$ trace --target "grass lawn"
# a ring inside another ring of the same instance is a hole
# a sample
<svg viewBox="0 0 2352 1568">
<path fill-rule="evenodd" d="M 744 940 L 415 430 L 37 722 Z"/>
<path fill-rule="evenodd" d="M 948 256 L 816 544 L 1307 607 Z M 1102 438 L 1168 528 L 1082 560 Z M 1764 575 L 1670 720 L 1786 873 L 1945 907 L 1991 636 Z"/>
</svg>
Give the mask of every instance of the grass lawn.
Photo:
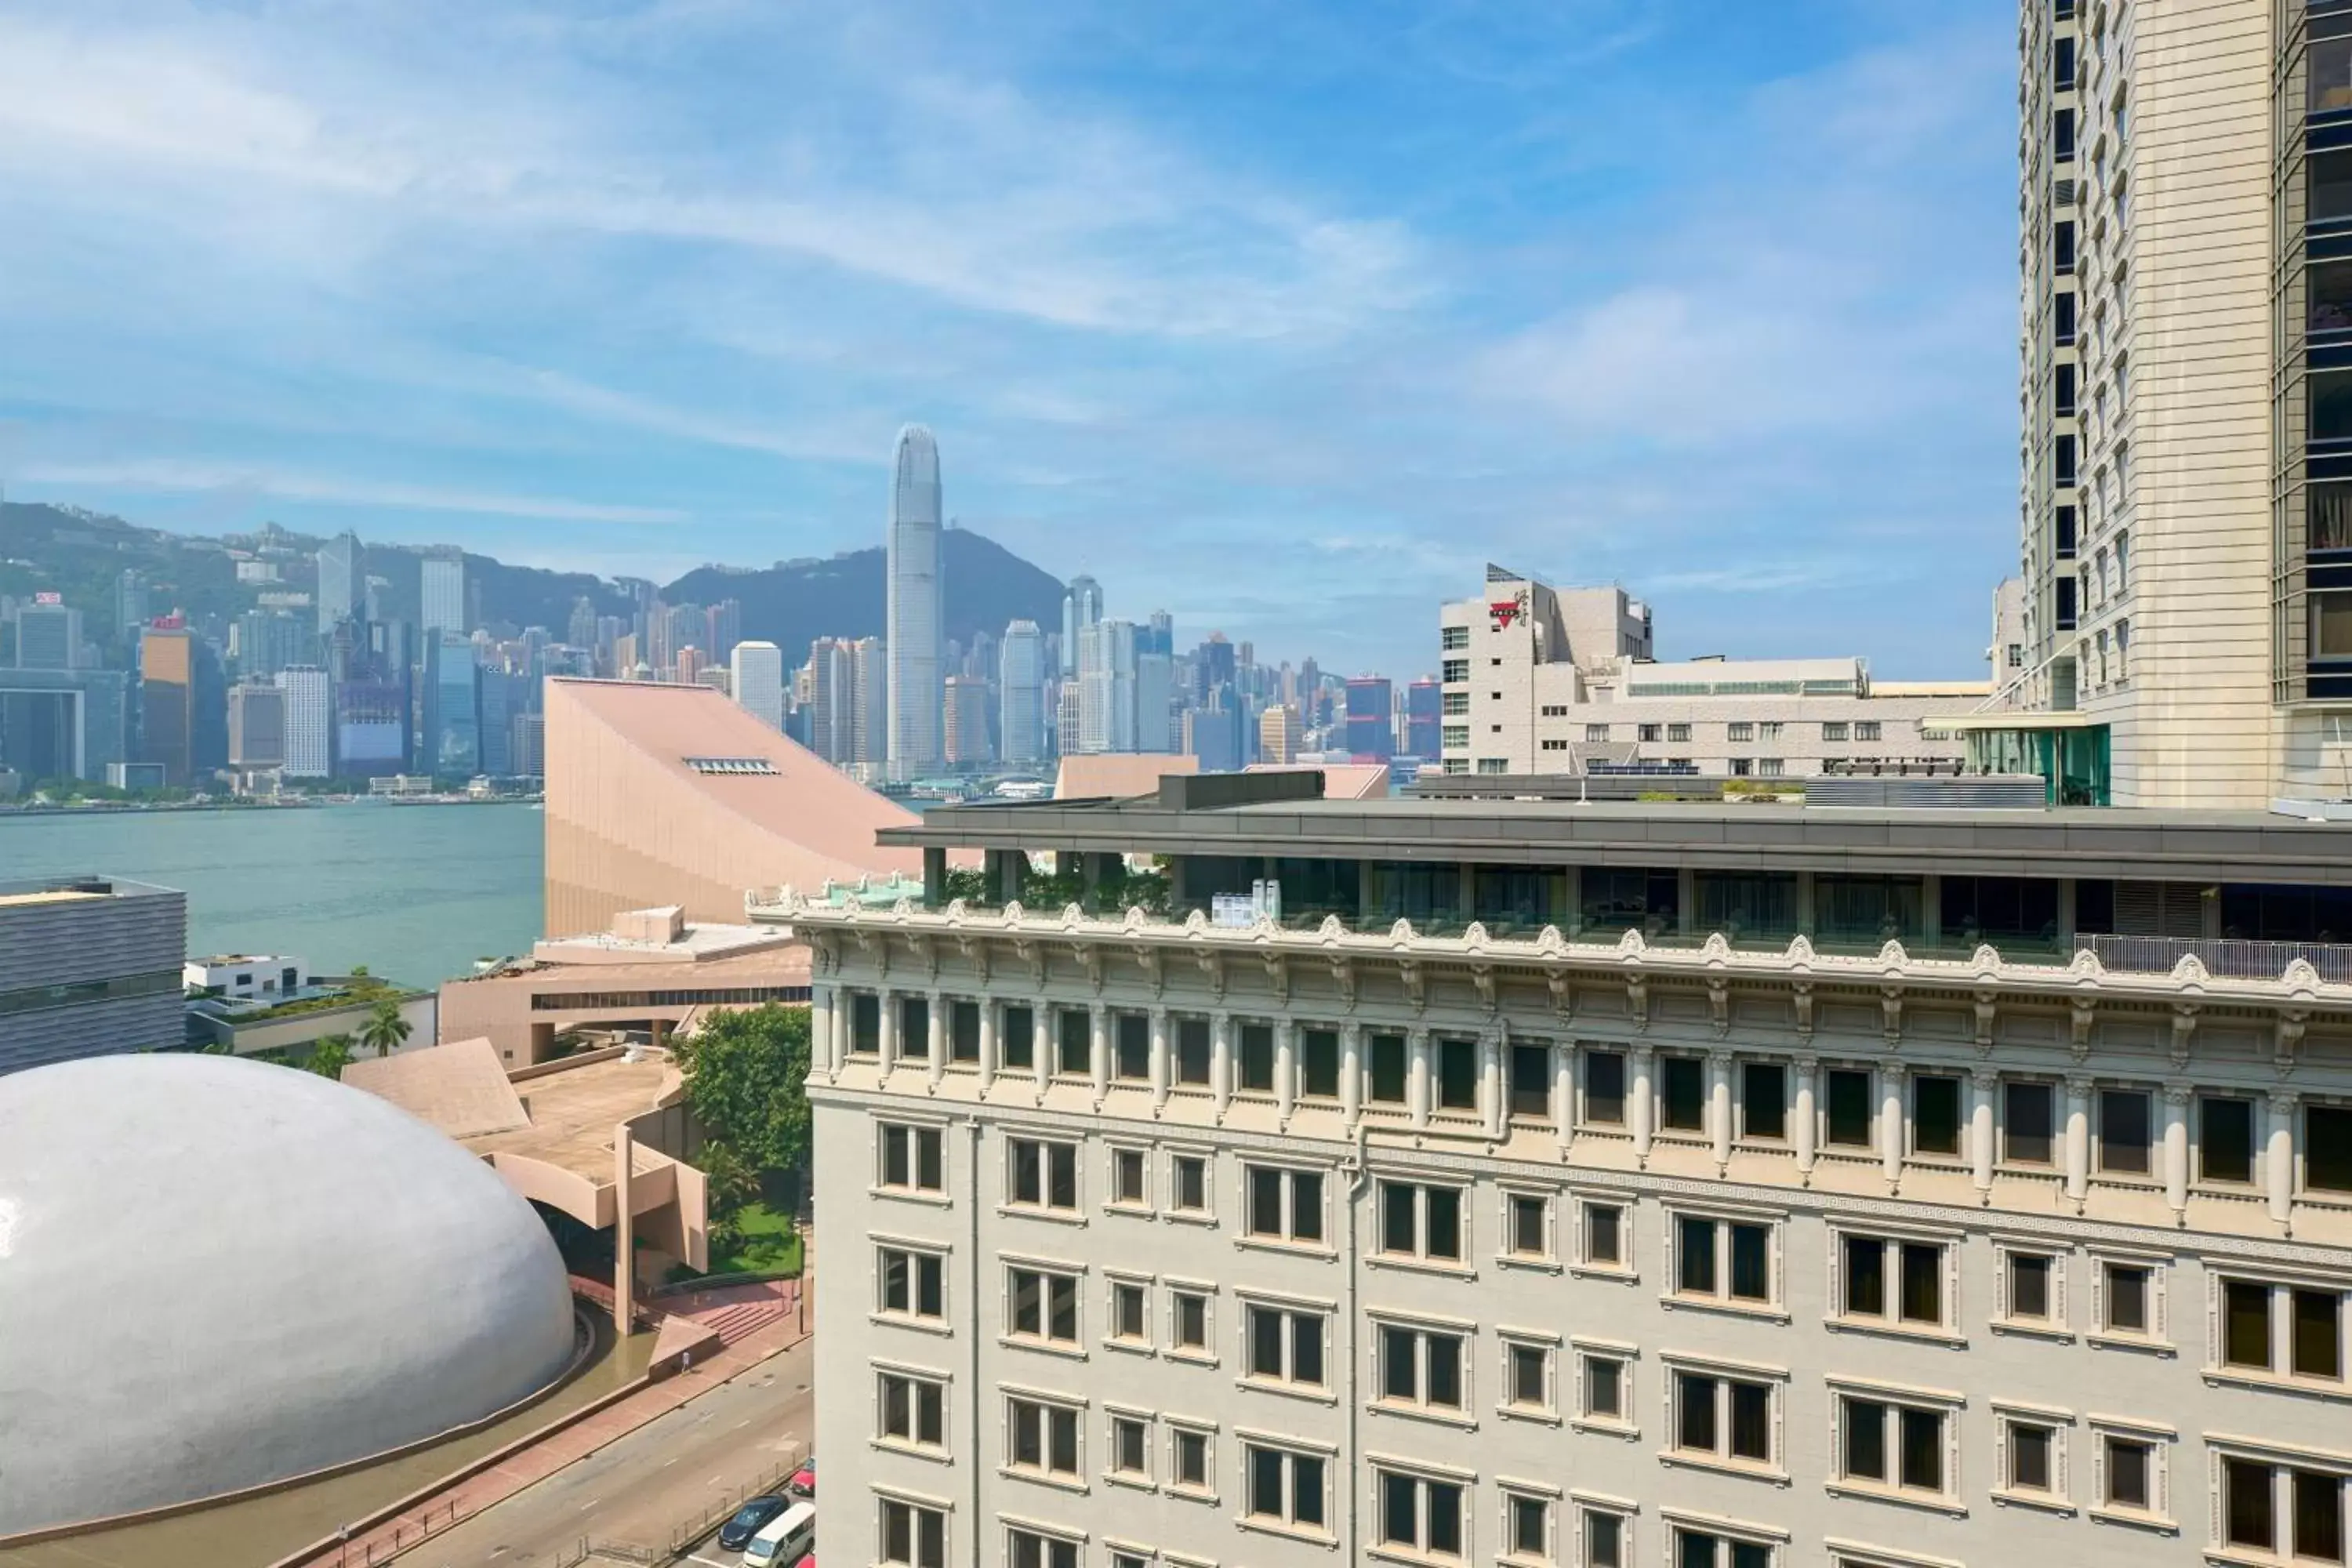
<svg viewBox="0 0 2352 1568">
<path fill-rule="evenodd" d="M 802 1247 L 790 1215 L 756 1202 L 743 1206 L 735 1216 L 743 1239 L 733 1251 L 723 1254 L 714 1249 L 710 1257 L 709 1274 L 798 1272 L 802 1265 Z"/>
</svg>

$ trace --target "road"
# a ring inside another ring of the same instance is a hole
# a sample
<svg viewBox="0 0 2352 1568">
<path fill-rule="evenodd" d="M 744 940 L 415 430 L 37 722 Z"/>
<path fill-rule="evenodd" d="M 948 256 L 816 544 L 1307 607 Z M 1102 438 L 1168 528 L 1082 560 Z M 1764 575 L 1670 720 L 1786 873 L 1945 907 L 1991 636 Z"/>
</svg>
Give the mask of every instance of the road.
<svg viewBox="0 0 2352 1568">
<path fill-rule="evenodd" d="M 788 1444 L 804 1453 L 813 1436 L 813 1371 L 815 1340 L 812 1338 L 746 1371 L 401 1557 L 399 1568 L 508 1568 L 552 1563 L 584 1538 L 651 1546 L 666 1541 L 674 1526 L 737 1494 L 760 1474 L 786 1460 Z"/>
</svg>

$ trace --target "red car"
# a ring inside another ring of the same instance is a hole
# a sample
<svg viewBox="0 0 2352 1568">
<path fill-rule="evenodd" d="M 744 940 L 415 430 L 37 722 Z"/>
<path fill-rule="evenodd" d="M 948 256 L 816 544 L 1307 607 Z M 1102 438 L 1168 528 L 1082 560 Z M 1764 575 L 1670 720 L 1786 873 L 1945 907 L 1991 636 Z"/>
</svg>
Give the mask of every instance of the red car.
<svg viewBox="0 0 2352 1568">
<path fill-rule="evenodd" d="M 800 1468 L 787 1481 L 787 1490 L 793 1495 L 814 1499 L 816 1493 L 816 1465 L 813 1453 Z"/>
</svg>

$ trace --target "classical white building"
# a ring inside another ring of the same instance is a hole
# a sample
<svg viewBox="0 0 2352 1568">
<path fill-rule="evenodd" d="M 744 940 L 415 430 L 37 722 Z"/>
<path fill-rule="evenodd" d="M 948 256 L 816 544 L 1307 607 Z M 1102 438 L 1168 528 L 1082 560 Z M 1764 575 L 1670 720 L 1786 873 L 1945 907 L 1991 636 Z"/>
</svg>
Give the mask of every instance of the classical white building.
<svg viewBox="0 0 2352 1568">
<path fill-rule="evenodd" d="M 2332 830 L 2274 818 L 2082 812 L 1934 813 L 1311 799 L 1276 774 L 1170 781 L 1156 803 L 941 809 L 885 839 L 925 847 L 935 888 L 950 847 L 985 852 L 990 901 L 889 911 L 767 894 L 752 918 L 789 923 L 814 946 L 814 1115 L 826 1339 L 816 1406 L 837 1549 L 857 1563 L 1053 1568 L 1397 1563 L 1734 1568 L 1977 1568 L 2344 1562 L 2352 1238 L 2352 949 L 2222 939 L 2224 921 L 2308 939 L 2352 909 L 2352 856 Z M 1177 914 L 1014 908 L 1027 852 L 1076 853 L 1090 890 L 1113 886 L 1125 851 L 1168 857 L 1170 886 L 1127 889 Z M 1267 879 L 1280 883 L 1282 920 L 1231 915 Z"/>
<path fill-rule="evenodd" d="M 1800 778 L 1848 767 L 1958 763 L 1966 747 L 1957 732 L 1942 722 L 1981 706 L 1992 689 L 1987 681 L 1874 682 L 1860 658 L 1654 663 L 1651 611 L 1616 586 L 1557 589 L 1535 578 L 1490 564 L 1482 595 L 1441 606 L 1442 747 L 1444 773 L 1549 774 L 1647 769 L 1731 777 Z"/>
</svg>

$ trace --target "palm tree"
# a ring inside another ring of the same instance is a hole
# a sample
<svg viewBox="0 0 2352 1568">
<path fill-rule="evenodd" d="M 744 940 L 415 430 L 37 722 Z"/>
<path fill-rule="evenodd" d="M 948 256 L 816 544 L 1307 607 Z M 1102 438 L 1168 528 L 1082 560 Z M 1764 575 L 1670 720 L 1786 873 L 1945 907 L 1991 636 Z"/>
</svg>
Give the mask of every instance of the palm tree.
<svg viewBox="0 0 2352 1568">
<path fill-rule="evenodd" d="M 378 1001 L 359 1034 L 359 1044 L 382 1058 L 406 1042 L 413 1026 L 403 1016 L 398 1002 L 391 997 Z"/>
</svg>

